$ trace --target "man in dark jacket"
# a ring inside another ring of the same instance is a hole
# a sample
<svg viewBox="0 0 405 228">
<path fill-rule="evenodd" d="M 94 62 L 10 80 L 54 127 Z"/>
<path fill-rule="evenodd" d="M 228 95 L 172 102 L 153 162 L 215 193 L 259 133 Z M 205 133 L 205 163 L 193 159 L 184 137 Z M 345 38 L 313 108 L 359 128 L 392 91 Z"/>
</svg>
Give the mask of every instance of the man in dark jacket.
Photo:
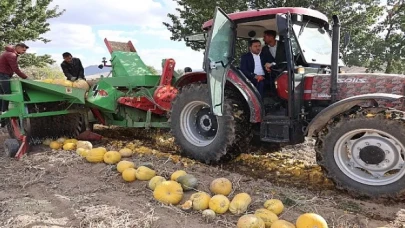
<svg viewBox="0 0 405 228">
<path fill-rule="evenodd" d="M 271 72 L 271 66 L 276 69 L 281 69 L 285 64 L 286 59 L 285 50 L 284 44 L 280 41 L 276 41 L 277 32 L 273 30 L 266 30 L 264 33 L 263 39 L 265 43 L 264 47 L 262 49 L 262 61 L 264 65 L 266 72 L 270 80 L 270 92 L 272 95 L 276 95 L 276 90 L 274 82 L 276 75 L 277 77 L 277 72 Z"/>
<path fill-rule="evenodd" d="M 249 43 L 249 50 L 251 51 L 242 55 L 240 65 L 240 69 L 243 73 L 255 86 L 259 92 L 263 100 L 265 89 L 265 85 L 268 85 L 268 78 L 265 77 L 265 73 L 264 64 L 262 61 L 261 52 L 261 42 L 258 40 L 250 40 Z"/>
<path fill-rule="evenodd" d="M 84 79 L 85 81 L 84 70 L 84 69 L 81 62 L 79 58 L 75 58 L 68 52 L 64 52 L 63 55 L 64 60 L 61 64 L 61 67 L 65 76 L 66 76 L 67 80 L 74 81 L 76 81 L 78 79 Z"/>
<path fill-rule="evenodd" d="M 18 60 L 19 55 L 24 54 L 29 47 L 23 43 L 19 43 L 14 46 L 6 46 L 4 51 L 0 56 L 0 94 L 10 94 L 11 92 L 10 84 L 10 80 L 15 72 L 20 78 L 26 79 L 29 77 L 22 72 L 19 68 L 17 60 Z M 0 112 L 4 112 L 8 110 L 9 101 L 0 100 Z M 1 124 L 3 125 L 4 120 Z"/>
</svg>

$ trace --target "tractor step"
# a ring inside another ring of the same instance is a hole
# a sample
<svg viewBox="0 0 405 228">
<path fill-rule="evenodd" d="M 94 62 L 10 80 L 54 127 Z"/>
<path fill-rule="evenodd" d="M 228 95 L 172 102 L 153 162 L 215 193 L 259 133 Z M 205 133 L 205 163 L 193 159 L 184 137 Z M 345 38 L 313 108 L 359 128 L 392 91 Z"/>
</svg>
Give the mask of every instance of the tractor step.
<svg viewBox="0 0 405 228">
<path fill-rule="evenodd" d="M 261 122 L 260 132 L 260 136 L 261 140 L 267 142 L 286 143 L 290 142 L 290 122 L 289 118 L 283 115 L 284 116 L 273 115 L 269 115 L 264 117 L 263 122 Z"/>
</svg>

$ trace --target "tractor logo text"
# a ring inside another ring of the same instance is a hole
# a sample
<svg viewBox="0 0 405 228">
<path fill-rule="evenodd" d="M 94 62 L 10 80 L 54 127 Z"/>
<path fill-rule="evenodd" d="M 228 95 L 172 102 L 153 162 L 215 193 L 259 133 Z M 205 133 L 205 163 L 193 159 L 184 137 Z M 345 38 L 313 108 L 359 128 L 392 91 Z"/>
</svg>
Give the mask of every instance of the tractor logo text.
<svg viewBox="0 0 405 228">
<path fill-rule="evenodd" d="M 338 83 L 367 83 L 367 79 L 359 78 L 338 78 Z"/>
</svg>

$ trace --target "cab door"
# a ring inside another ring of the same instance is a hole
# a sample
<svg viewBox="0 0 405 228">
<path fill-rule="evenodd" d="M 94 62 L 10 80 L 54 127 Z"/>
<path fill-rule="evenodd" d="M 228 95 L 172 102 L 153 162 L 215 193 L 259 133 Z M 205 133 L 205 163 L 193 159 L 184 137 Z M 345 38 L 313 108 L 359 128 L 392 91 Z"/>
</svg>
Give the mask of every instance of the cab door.
<svg viewBox="0 0 405 228">
<path fill-rule="evenodd" d="M 207 84 L 208 82 L 211 101 L 211 108 L 214 115 L 221 116 L 223 112 L 224 90 L 226 80 L 226 76 L 231 64 L 232 64 L 234 55 L 234 49 L 236 38 L 236 27 L 234 22 L 218 7 L 216 7 L 212 25 L 210 30 L 208 39 L 206 45 L 206 50 L 204 58 L 204 67 L 207 74 Z"/>
</svg>

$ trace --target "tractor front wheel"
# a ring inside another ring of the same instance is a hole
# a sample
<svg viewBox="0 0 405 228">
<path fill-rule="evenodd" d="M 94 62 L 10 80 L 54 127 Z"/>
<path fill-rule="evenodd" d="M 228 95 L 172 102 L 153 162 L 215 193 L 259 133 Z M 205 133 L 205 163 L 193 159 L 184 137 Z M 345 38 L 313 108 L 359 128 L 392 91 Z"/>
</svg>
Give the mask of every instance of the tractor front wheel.
<svg viewBox="0 0 405 228">
<path fill-rule="evenodd" d="M 388 198 L 395 198 L 405 192 L 405 127 L 403 119 L 387 118 L 387 113 L 380 113 L 366 116 L 362 113 L 358 113 L 355 117 L 348 117 L 341 116 L 339 120 L 335 121 L 327 127 L 319 138 L 316 145 L 317 155 L 317 161 L 326 171 L 327 176 L 335 182 L 338 188 L 346 190 L 354 196 L 381 197 Z"/>
<path fill-rule="evenodd" d="M 238 133 L 238 125 L 237 120 L 234 116 L 233 99 L 225 98 L 223 116 L 216 116 L 211 113 L 208 85 L 204 84 L 192 84 L 183 88 L 176 98 L 173 102 L 170 120 L 171 128 L 172 133 L 181 149 L 181 153 L 187 157 L 206 163 L 218 162 L 223 158 L 233 156 L 224 156 L 228 153 L 232 153 L 232 147 L 240 136 Z M 245 133 L 249 130 L 245 128 Z"/>
</svg>

